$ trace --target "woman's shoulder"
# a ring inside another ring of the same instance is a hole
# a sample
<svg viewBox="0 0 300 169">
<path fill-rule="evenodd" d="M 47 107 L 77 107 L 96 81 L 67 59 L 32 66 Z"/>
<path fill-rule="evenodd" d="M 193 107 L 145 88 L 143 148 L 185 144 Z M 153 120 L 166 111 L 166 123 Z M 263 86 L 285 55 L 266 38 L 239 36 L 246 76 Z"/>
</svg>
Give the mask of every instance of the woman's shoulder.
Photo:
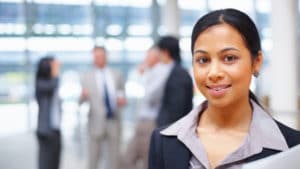
<svg viewBox="0 0 300 169">
<path fill-rule="evenodd" d="M 153 130 L 152 135 L 154 137 L 159 137 L 163 136 L 160 132 L 169 127 L 171 125 L 164 125 L 166 126 L 162 126 L 157 128 Z"/>
<path fill-rule="evenodd" d="M 296 145 L 300 144 L 300 131 L 299 131 L 287 126 L 284 124 L 276 120 L 275 120 L 278 126 L 281 131 L 287 142 L 289 147 L 292 147 Z"/>
<path fill-rule="evenodd" d="M 172 135 L 164 134 L 161 132 L 170 126 L 168 124 L 167 126 L 156 128 L 152 133 L 150 146 L 152 149 L 156 149 L 156 152 L 161 152 L 164 148 L 164 152 L 172 151 L 172 150 L 176 149 L 176 151 L 178 151 L 182 153 L 185 152 L 189 152 L 189 151 L 183 143 L 178 139 L 177 135 Z"/>
<path fill-rule="evenodd" d="M 162 130 L 163 131 L 169 127 L 171 125 L 164 125 L 166 126 L 159 127 L 153 130 L 152 135 L 152 139 L 151 137 L 152 142 L 156 142 L 154 143 L 159 144 L 163 141 L 162 140 L 168 139 L 166 140 L 174 140 L 178 141 L 177 137 L 176 135 L 172 136 L 173 135 L 168 135 L 162 134 Z"/>
<path fill-rule="evenodd" d="M 151 137 L 150 146 L 150 154 L 156 153 L 161 154 L 159 153 L 157 152 L 161 152 L 162 148 L 162 145 L 163 135 L 162 135 L 159 133 L 167 127 L 165 125 L 164 127 L 160 127 L 153 130 Z"/>
</svg>

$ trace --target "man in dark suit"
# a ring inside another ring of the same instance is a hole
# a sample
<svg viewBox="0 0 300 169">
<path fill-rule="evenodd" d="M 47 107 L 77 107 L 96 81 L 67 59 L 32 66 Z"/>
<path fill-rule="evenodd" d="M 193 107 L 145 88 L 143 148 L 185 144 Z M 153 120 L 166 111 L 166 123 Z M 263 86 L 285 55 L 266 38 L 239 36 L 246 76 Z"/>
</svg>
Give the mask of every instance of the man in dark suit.
<svg viewBox="0 0 300 169">
<path fill-rule="evenodd" d="M 164 88 L 162 103 L 156 122 L 158 127 L 169 124 L 177 120 L 187 114 L 192 109 L 193 87 L 193 83 L 191 77 L 187 71 L 180 65 L 181 61 L 179 43 L 178 39 L 174 37 L 170 36 L 161 37 L 157 43 L 157 46 L 160 50 L 160 55 L 162 63 L 166 64 L 170 68 L 169 73 Z"/>
</svg>

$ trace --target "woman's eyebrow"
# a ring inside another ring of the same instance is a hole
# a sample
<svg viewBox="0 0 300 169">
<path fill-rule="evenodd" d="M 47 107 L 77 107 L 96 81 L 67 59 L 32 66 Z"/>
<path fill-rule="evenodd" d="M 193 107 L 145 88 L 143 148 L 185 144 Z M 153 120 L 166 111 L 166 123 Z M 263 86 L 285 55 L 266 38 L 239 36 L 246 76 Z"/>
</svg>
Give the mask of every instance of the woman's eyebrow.
<svg viewBox="0 0 300 169">
<path fill-rule="evenodd" d="M 236 48 L 232 47 L 227 47 L 218 52 L 219 53 L 221 53 L 232 50 L 240 52 L 240 50 Z M 196 54 L 197 53 L 208 54 L 208 52 L 204 50 L 200 49 L 197 49 L 192 53 Z"/>
<path fill-rule="evenodd" d="M 209 53 L 205 51 L 200 49 L 196 49 L 193 53 L 193 54 L 200 53 L 207 54 Z"/>
<path fill-rule="evenodd" d="M 232 47 L 228 47 L 223 49 L 219 52 L 217 53 L 221 53 L 232 50 L 240 52 L 240 50 L 236 48 Z"/>
</svg>

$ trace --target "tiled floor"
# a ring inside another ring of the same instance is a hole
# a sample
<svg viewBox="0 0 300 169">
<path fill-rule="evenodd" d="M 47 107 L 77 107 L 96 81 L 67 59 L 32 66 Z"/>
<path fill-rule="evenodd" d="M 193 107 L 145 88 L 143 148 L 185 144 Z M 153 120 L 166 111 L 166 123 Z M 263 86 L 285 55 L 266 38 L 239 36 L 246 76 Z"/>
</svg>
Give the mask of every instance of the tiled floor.
<svg viewBox="0 0 300 169">
<path fill-rule="evenodd" d="M 0 169 L 36 169 L 37 159 L 37 144 L 35 136 L 33 132 L 24 133 L 0 139 Z M 64 138 L 62 158 L 61 169 L 84 169 L 85 167 L 86 156 L 81 145 L 75 142 L 75 140 L 71 141 L 71 138 Z"/>
<path fill-rule="evenodd" d="M 28 119 L 26 112 L 26 106 L 22 104 L 18 105 L 10 105 L 0 106 L 0 169 L 37 169 L 37 142 L 34 130 L 34 125 L 28 125 L 28 120 L 35 121 L 36 116 L 33 112 Z M 86 160 L 87 156 L 86 147 L 87 138 L 84 126 L 84 118 L 78 116 L 74 110 L 69 108 L 73 107 L 77 108 L 73 105 L 66 105 L 63 117 L 62 133 L 63 137 L 63 144 L 61 164 L 61 169 L 86 169 Z M 133 127 L 132 118 L 125 114 L 124 115 L 126 120 L 123 121 L 123 131 L 122 148 L 126 147 L 126 142 L 132 136 Z M 83 119 L 81 123 L 78 123 L 79 119 Z"/>
<path fill-rule="evenodd" d="M 0 139 L 0 169 L 37 169 L 37 141 L 34 132 L 24 132 L 26 133 L 21 133 L 3 138 Z M 75 135 L 69 136 L 64 135 L 63 139 L 63 143 L 61 169 L 86 169 L 86 160 L 87 156 L 86 147 L 86 142 L 87 138 L 82 135 L 80 137 Z M 125 142 L 123 139 L 123 148 Z"/>
</svg>

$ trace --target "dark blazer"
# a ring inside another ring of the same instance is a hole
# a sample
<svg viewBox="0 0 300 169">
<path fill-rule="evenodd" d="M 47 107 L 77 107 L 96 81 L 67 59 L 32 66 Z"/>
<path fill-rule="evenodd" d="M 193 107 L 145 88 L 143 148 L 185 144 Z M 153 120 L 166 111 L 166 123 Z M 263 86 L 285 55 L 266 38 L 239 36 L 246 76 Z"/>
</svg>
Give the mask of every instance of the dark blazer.
<svg viewBox="0 0 300 169">
<path fill-rule="evenodd" d="M 164 136 L 158 133 L 166 127 L 157 129 L 153 132 L 150 145 L 149 156 L 148 169 L 189 169 L 189 162 L 191 158 L 192 154 L 183 143 L 178 140 L 176 136 Z M 300 143 L 300 132 L 290 128 L 284 125 L 277 121 L 276 122 L 286 140 L 289 147 L 292 147 Z M 261 153 L 254 155 L 248 158 L 243 161 L 245 163 L 261 159 L 266 157 L 281 152 L 277 151 L 268 149 L 264 149 Z"/>
<path fill-rule="evenodd" d="M 157 118 L 156 120 L 158 128 L 160 126 L 161 126 L 169 124 L 176 121 L 191 111 L 193 105 L 192 101 L 193 97 L 193 83 L 191 77 L 187 71 L 181 66 L 179 64 L 175 64 L 167 80 L 164 91 L 162 100 L 162 104 Z"/>
<path fill-rule="evenodd" d="M 36 88 L 35 90 L 36 98 L 38 105 L 38 117 L 37 134 L 44 135 L 50 134 L 53 130 L 51 127 L 50 120 L 50 116 L 52 105 L 52 99 L 55 91 L 58 87 L 58 78 L 48 79 L 50 80 L 37 79 L 36 82 Z"/>
</svg>

